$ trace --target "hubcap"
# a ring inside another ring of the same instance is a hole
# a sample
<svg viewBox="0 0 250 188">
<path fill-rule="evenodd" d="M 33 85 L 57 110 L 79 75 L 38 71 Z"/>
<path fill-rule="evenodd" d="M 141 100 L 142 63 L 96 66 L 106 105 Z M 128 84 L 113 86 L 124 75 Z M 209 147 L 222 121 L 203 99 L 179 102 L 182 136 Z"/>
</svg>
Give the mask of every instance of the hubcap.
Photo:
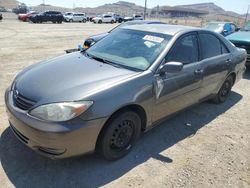
<svg viewBox="0 0 250 188">
<path fill-rule="evenodd" d="M 117 150 L 119 151 L 124 149 L 128 147 L 130 142 L 133 135 L 133 131 L 134 125 L 132 121 L 128 120 L 125 120 L 116 126 L 116 127 L 113 132 L 110 143 L 110 147 L 115 150 Z"/>
<path fill-rule="evenodd" d="M 223 86 L 221 93 L 222 98 L 223 97 L 226 97 L 230 91 L 230 83 L 228 82 L 226 82 Z"/>
</svg>

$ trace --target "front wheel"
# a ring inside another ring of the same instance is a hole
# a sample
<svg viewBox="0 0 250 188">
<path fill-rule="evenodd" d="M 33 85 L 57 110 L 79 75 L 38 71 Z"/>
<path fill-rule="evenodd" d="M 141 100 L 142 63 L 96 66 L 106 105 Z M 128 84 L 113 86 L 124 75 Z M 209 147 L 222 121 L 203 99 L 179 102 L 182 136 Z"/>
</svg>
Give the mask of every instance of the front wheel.
<svg viewBox="0 0 250 188">
<path fill-rule="evenodd" d="M 231 92 L 232 87 L 234 82 L 234 80 L 233 76 L 229 76 L 225 81 L 219 91 L 214 99 L 214 102 L 218 104 L 224 103 L 227 99 Z"/>
<path fill-rule="evenodd" d="M 116 160 L 123 157 L 130 152 L 133 147 L 138 139 L 140 135 L 141 131 L 141 119 L 138 114 L 132 111 L 123 111 L 116 115 L 112 118 L 108 122 L 106 126 L 102 132 L 98 140 L 97 146 L 97 150 L 105 159 L 110 160 Z"/>
<path fill-rule="evenodd" d="M 101 24 L 102 24 L 102 20 L 99 20 L 98 23 Z"/>
<path fill-rule="evenodd" d="M 111 24 L 114 24 L 114 20 L 111 20 Z"/>
</svg>

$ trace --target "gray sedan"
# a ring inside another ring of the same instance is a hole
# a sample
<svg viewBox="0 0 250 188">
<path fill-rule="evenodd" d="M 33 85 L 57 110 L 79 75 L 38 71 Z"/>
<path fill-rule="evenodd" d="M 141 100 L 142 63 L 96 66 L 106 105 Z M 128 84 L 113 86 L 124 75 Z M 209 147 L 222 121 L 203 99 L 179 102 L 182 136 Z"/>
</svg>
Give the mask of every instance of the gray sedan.
<svg viewBox="0 0 250 188">
<path fill-rule="evenodd" d="M 189 27 L 154 24 L 152 25 L 139 25 L 127 26 L 116 30 L 84 52 L 71 53 L 51 60 L 30 66 L 17 75 L 12 84 L 6 91 L 5 100 L 11 128 L 18 139 L 26 145 L 41 154 L 51 158 L 63 158 L 90 153 L 96 151 L 108 160 L 115 160 L 124 156 L 133 148 L 141 133 L 149 129 L 158 122 L 166 117 L 192 105 L 212 98 L 217 103 L 223 103 L 229 96 L 232 86 L 241 79 L 245 69 L 246 51 L 235 47 L 222 36 L 213 32 Z"/>
</svg>

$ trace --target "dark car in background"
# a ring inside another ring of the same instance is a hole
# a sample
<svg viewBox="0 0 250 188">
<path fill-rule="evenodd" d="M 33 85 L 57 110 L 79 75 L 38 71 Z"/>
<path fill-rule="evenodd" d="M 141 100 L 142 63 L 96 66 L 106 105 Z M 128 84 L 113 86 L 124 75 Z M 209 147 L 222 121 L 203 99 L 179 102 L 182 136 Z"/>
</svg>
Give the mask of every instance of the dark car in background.
<svg viewBox="0 0 250 188">
<path fill-rule="evenodd" d="M 241 28 L 239 32 L 232 34 L 226 37 L 229 40 L 237 47 L 245 49 L 247 52 L 247 60 L 246 65 L 250 66 L 250 21 L 249 21 Z"/>
<path fill-rule="evenodd" d="M 5 102 L 11 129 L 15 135 L 22 143 L 41 154 L 51 158 L 63 158 L 80 155 L 96 151 L 108 160 L 116 160 L 128 154 L 134 147 L 142 132 L 149 130 L 158 122 L 188 107 L 205 100 L 212 99 L 217 103 L 224 103 L 230 94 L 232 87 L 242 78 L 245 68 L 246 51 L 236 47 L 222 36 L 213 32 L 190 27 L 161 24 L 142 24 L 126 26 L 117 29 L 87 50 L 83 52 L 72 53 L 30 66 L 18 74 L 11 85 L 5 92 Z"/>
<path fill-rule="evenodd" d="M 83 49 L 87 49 L 88 48 L 97 42 L 104 38 L 112 32 L 115 31 L 115 30 L 125 26 L 132 25 L 150 24 L 165 24 L 165 23 L 158 21 L 147 21 L 141 20 L 138 20 L 134 21 L 130 21 L 120 24 L 108 32 L 107 33 L 103 33 L 96 35 L 91 36 L 86 39 L 83 44 Z M 66 53 L 69 53 L 81 50 L 79 48 L 77 49 L 70 49 L 66 50 Z"/>
<path fill-rule="evenodd" d="M 47 12 L 43 12 L 43 13 L 32 16 L 29 17 L 30 21 L 34 23 L 53 22 L 51 23 L 62 23 L 64 19 L 64 18 L 62 13 L 57 11 L 45 11 Z"/>
<path fill-rule="evenodd" d="M 0 20 L 4 19 L 3 18 L 2 14 L 0 12 Z"/>
<path fill-rule="evenodd" d="M 233 23 L 229 22 L 210 22 L 206 24 L 204 28 L 215 32 L 224 35 L 222 36 L 226 36 L 238 31 L 239 31 L 240 28 Z"/>
</svg>

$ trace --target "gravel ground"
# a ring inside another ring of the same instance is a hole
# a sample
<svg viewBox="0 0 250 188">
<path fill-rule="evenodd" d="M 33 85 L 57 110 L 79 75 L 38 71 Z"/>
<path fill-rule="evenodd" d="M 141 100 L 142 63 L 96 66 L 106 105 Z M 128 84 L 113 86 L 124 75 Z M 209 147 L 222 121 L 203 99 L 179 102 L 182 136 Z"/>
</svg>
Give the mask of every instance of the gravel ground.
<svg viewBox="0 0 250 188">
<path fill-rule="evenodd" d="M 55 24 L 30 24 L 17 21 L 13 19 L 6 19 L 0 22 L 0 141 L 0 177 L 1 187 L 97 187 L 101 186 L 108 187 L 250 187 L 250 123 L 249 119 L 250 107 L 250 70 L 246 73 L 245 77 L 234 87 L 231 95 L 227 102 L 222 105 L 207 103 L 200 104 L 182 112 L 143 135 L 134 150 L 127 157 L 115 162 L 108 162 L 95 155 L 55 161 L 39 156 L 18 141 L 10 131 L 4 105 L 4 91 L 10 84 L 15 74 L 28 65 L 63 54 L 65 49 L 75 47 L 84 40 L 87 36 L 107 31 L 116 26 L 109 24 L 96 25 L 91 23 Z"/>
</svg>

